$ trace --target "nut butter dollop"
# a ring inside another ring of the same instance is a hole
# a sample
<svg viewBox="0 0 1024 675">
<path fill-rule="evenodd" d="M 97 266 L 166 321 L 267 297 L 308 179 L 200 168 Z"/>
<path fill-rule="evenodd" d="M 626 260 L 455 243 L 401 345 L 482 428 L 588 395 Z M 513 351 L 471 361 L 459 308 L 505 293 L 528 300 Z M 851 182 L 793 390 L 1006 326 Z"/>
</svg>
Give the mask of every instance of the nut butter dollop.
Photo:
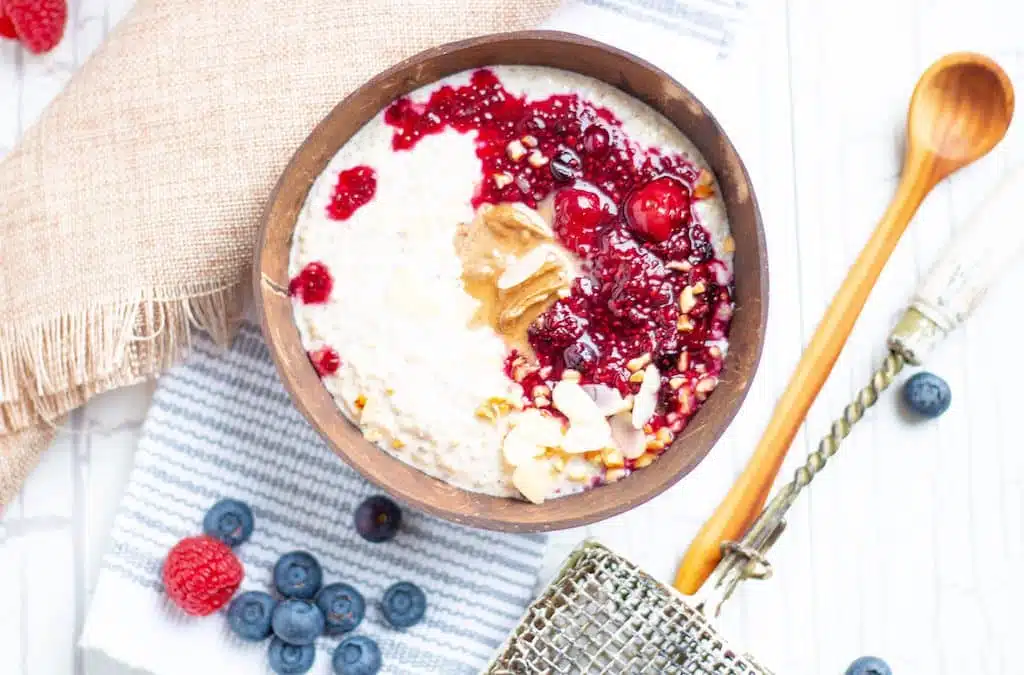
<svg viewBox="0 0 1024 675">
<path fill-rule="evenodd" d="M 528 326 L 561 296 L 568 294 L 572 281 L 576 275 L 575 263 L 569 254 L 556 243 L 550 224 L 539 212 L 520 203 L 503 203 L 498 205 L 484 204 L 479 208 L 473 222 L 460 224 L 455 239 L 455 249 L 462 263 L 462 279 L 467 292 L 480 302 L 480 307 L 473 319 L 473 326 L 488 325 L 506 340 L 509 345 L 525 353 L 530 352 L 527 336 Z"/>
</svg>

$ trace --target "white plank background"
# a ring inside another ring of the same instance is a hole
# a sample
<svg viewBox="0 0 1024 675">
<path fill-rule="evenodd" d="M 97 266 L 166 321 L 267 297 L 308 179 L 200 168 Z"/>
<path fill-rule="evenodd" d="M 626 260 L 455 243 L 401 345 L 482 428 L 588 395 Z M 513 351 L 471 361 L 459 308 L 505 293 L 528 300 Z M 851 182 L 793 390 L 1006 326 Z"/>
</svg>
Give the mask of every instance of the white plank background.
<svg viewBox="0 0 1024 675">
<path fill-rule="evenodd" d="M 890 395 L 853 435 L 837 460 L 795 509 L 788 530 L 772 555 L 777 571 L 772 581 L 749 584 L 726 610 L 721 629 L 781 674 L 841 674 L 850 660 L 866 652 L 884 656 L 898 675 L 1018 675 L 1024 672 L 1019 654 L 1024 558 L 1024 461 L 1013 423 L 1024 401 L 1020 298 L 1024 288 L 1024 265 L 1015 266 L 965 328 L 945 345 L 928 366 L 948 379 L 955 393 L 952 409 L 936 423 L 913 423 Z M 582 536 L 594 534 L 667 581 L 693 533 L 744 463 L 811 331 L 895 187 L 905 107 L 916 78 L 933 59 L 947 51 L 971 48 L 993 55 L 1024 88 L 1024 9 L 1017 0 L 862 0 L 856 3 L 807 0 L 761 0 L 734 57 L 743 66 L 706 97 L 736 142 L 754 178 L 769 236 L 772 293 L 766 355 L 748 402 L 711 457 L 678 487 L 647 505 L 598 526 L 553 537 L 549 568 Z M 109 527 L 128 471 L 151 386 L 107 394 L 77 413 L 0 523 L 0 673 L 15 675 L 92 675 L 124 673 L 75 648 Z M 787 476 L 883 355 L 884 338 L 918 281 L 949 237 L 1008 168 L 1024 160 L 1024 139 L 1018 123 L 996 153 L 936 189 L 899 245 L 791 454 Z M 69 36 L 53 55 L 33 58 L 10 43 L 0 44 L 0 155 L 8 149 L 132 4 L 131 0 L 73 0 Z"/>
</svg>

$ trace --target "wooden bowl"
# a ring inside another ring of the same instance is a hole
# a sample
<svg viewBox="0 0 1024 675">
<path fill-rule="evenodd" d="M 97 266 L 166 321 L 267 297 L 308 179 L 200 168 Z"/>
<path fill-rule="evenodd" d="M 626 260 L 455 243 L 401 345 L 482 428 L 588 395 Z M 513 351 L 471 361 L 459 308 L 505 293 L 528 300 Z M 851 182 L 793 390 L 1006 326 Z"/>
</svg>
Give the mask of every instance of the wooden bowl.
<svg viewBox="0 0 1024 675">
<path fill-rule="evenodd" d="M 410 505 L 454 522 L 503 531 L 544 531 L 580 526 L 616 515 L 655 497 L 691 471 L 708 453 L 738 411 L 759 363 L 766 325 L 768 281 L 765 244 L 760 215 L 750 179 L 730 140 L 701 102 L 668 75 L 634 56 L 574 35 L 547 31 L 528 31 L 475 38 L 425 51 L 383 72 L 346 98 L 315 128 L 288 164 L 266 207 L 255 257 L 254 284 L 264 333 L 277 368 L 295 403 L 338 455 L 387 493 Z M 341 146 L 368 121 L 396 98 L 449 75 L 475 67 L 521 64 L 555 67 L 600 79 L 643 101 L 664 115 L 692 140 L 706 158 L 718 178 L 735 242 L 735 312 L 730 331 L 731 343 L 720 385 L 678 438 L 656 463 L 618 482 L 539 505 L 466 491 L 424 474 L 364 440 L 359 429 L 344 417 L 311 365 L 300 341 L 287 291 L 289 253 L 297 218 L 312 184 Z"/>
</svg>

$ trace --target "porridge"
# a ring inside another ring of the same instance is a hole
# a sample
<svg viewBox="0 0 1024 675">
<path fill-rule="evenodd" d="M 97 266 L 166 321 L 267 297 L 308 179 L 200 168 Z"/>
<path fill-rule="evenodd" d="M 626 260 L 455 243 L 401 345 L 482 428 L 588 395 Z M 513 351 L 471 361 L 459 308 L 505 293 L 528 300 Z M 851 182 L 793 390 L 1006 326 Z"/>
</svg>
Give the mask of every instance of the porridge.
<svg viewBox="0 0 1024 675">
<path fill-rule="evenodd" d="M 715 180 L 696 148 L 660 114 L 609 85 L 578 74 L 540 67 L 498 66 L 454 75 L 395 101 L 351 137 L 316 180 L 297 221 L 290 261 L 290 288 L 297 325 L 313 365 L 344 414 L 377 446 L 428 474 L 468 490 L 540 501 L 618 480 L 655 462 L 717 385 L 727 347 L 727 333 L 732 313 L 732 240 Z"/>
</svg>

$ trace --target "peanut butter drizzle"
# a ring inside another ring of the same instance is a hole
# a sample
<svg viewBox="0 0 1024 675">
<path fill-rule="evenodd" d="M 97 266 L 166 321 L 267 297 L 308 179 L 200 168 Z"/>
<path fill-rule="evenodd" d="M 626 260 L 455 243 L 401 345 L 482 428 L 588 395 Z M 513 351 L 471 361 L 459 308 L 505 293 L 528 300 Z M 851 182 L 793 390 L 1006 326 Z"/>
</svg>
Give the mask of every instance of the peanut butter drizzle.
<svg viewBox="0 0 1024 675">
<path fill-rule="evenodd" d="M 480 302 L 479 308 L 470 323 L 471 327 L 489 326 L 505 340 L 507 344 L 527 354 L 532 353 L 526 336 L 529 325 L 563 294 L 567 293 L 575 275 L 570 256 L 554 243 L 554 234 L 548 222 L 536 211 L 522 204 L 485 205 L 479 209 L 473 222 L 460 224 L 454 244 L 462 263 L 462 281 L 467 292 Z M 506 278 L 506 288 L 501 288 L 499 282 L 508 271 L 517 278 Z M 542 251 L 528 257 L 537 247 L 545 247 Z"/>
</svg>

